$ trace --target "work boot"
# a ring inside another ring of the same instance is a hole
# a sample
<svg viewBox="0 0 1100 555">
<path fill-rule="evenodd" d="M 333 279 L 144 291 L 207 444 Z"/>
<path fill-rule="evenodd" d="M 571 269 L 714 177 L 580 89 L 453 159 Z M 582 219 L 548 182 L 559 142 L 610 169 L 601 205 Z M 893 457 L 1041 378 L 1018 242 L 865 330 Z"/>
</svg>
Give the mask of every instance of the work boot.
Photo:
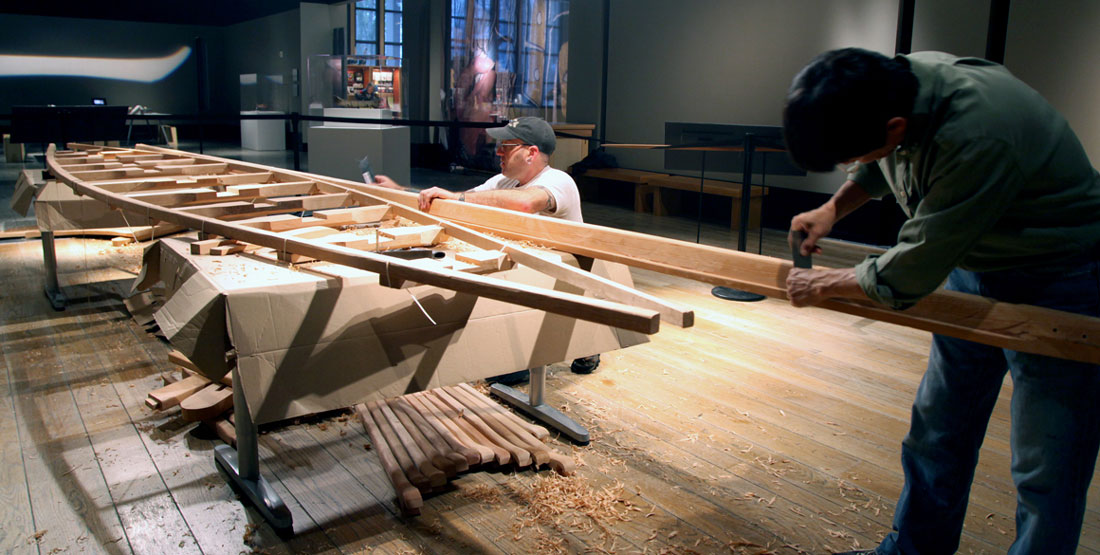
<svg viewBox="0 0 1100 555">
<path fill-rule="evenodd" d="M 511 387 L 519 384 L 528 382 L 530 378 L 530 373 L 528 369 L 486 378 L 486 382 L 490 384 L 497 383 Z"/>
<path fill-rule="evenodd" d="M 591 374 L 596 370 L 600 362 L 600 354 L 596 354 L 586 357 L 578 358 L 573 361 L 571 365 L 571 372 L 578 374 Z"/>
</svg>

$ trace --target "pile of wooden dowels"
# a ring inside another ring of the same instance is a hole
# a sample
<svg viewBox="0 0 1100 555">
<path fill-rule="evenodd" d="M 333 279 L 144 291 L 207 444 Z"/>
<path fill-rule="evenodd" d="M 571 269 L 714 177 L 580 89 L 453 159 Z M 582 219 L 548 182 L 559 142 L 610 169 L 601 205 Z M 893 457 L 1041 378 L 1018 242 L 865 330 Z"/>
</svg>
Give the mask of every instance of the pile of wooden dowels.
<svg viewBox="0 0 1100 555">
<path fill-rule="evenodd" d="M 164 386 L 149 393 L 145 401 L 147 406 L 158 411 L 180 406 L 182 419 L 189 422 L 201 422 L 215 432 L 222 440 L 231 445 L 235 444 L 235 432 L 232 421 L 232 411 L 233 405 L 231 376 L 227 375 L 218 381 L 213 381 L 197 373 L 196 368 L 187 358 L 177 351 L 170 351 L 169 360 L 179 366 L 183 375 L 179 378 L 171 374 L 163 374 Z"/>
<path fill-rule="evenodd" d="M 465 383 L 458 386 L 440 388 L 355 406 L 397 493 L 397 503 L 405 515 L 418 515 L 423 504 L 422 494 L 443 486 L 459 473 L 487 465 L 514 465 L 518 468 L 548 464 L 561 475 L 570 475 L 576 467 L 572 459 L 555 451 L 542 441 L 550 435 L 546 428 L 526 422 Z"/>
</svg>

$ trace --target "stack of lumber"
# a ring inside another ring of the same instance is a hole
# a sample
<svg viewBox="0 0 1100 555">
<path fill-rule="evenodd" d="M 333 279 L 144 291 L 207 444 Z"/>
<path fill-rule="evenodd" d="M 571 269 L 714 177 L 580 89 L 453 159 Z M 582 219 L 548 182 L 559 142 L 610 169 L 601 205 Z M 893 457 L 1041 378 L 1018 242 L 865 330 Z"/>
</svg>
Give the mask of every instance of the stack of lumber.
<svg viewBox="0 0 1100 555">
<path fill-rule="evenodd" d="M 177 351 L 170 351 L 168 360 L 180 366 L 182 374 L 179 379 L 169 373 L 162 376 L 166 385 L 149 393 L 145 402 L 149 408 L 159 411 L 179 406 L 182 418 L 188 422 L 201 422 L 227 443 L 231 445 L 235 444 L 235 431 L 232 423 L 233 393 L 231 379 L 228 375 L 218 381 L 209 380 L 196 372 L 192 363 Z"/>
<path fill-rule="evenodd" d="M 575 464 L 571 458 L 555 451 L 542 441 L 550 435 L 546 429 L 525 421 L 466 384 L 461 384 L 358 405 L 356 409 L 394 486 L 398 505 L 406 516 L 418 515 L 423 504 L 421 495 L 442 487 L 457 474 L 488 466 L 512 465 L 516 468 L 547 465 L 560 474 L 567 476 L 574 472 Z"/>
</svg>

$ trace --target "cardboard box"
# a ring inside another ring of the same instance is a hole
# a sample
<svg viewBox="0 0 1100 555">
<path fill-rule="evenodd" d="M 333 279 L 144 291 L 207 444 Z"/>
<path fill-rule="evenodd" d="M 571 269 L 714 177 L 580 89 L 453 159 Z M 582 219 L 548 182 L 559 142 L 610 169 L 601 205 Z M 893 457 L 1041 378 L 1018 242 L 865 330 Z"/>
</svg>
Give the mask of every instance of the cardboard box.
<svg viewBox="0 0 1100 555">
<path fill-rule="evenodd" d="M 50 180 L 41 187 L 35 200 L 35 213 L 39 229 L 46 231 L 54 231 L 105 228 L 141 227 L 150 225 L 150 219 L 144 216 L 109 208 L 106 204 L 92 198 L 77 195 L 70 187 L 61 182 Z"/>
<path fill-rule="evenodd" d="M 172 344 L 192 360 L 208 378 L 218 379 L 228 371 L 227 352 L 235 356 L 249 410 L 255 422 L 263 423 L 350 406 L 360 402 L 459 383 L 617 349 L 647 341 L 647 336 L 436 287 L 417 285 L 404 290 L 379 286 L 377 274 L 337 265 L 317 264 L 296 270 L 250 255 L 220 256 L 190 255 L 190 239 L 170 238 L 146 253 L 148 275 L 157 268 L 169 297 L 155 318 Z M 492 276 L 538 286 L 576 292 L 572 287 L 523 266 Z M 592 271 L 630 286 L 631 280 L 627 266 L 596 261 Z M 564 255 L 566 262 L 576 264 L 571 255 Z"/>
<path fill-rule="evenodd" d="M 15 212 L 21 216 L 26 216 L 31 204 L 37 196 L 40 190 L 45 184 L 46 181 L 42 170 L 23 169 L 17 179 L 10 203 L 10 208 Z"/>
</svg>

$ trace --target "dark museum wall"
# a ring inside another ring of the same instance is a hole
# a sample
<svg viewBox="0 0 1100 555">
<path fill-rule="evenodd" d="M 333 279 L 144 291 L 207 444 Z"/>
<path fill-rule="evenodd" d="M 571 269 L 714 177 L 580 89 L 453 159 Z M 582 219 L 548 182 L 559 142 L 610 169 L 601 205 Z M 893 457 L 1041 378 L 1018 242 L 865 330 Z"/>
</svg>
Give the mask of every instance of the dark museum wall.
<svg viewBox="0 0 1100 555">
<path fill-rule="evenodd" d="M 194 47 L 196 37 L 202 37 L 206 44 L 211 75 L 222 74 L 225 60 L 220 29 L 215 27 L 20 15 L 0 14 L 0 54 L 109 58 L 155 58 L 167 56 L 184 47 Z M 105 98 L 112 105 L 146 105 L 151 111 L 173 113 L 194 113 L 197 108 L 196 58 L 193 52 L 176 70 L 161 80 L 149 83 L 87 77 L 39 76 L 0 76 L 0 113 L 10 113 L 11 106 L 28 104 L 87 105 L 95 97 Z M 231 100 L 214 93 L 215 110 L 229 110 Z"/>
<path fill-rule="evenodd" d="M 623 142 L 663 142 L 664 121 L 692 121 L 722 123 L 779 125 L 784 94 L 795 72 L 814 55 L 828 49 L 856 45 L 888 54 L 894 53 L 898 2 L 877 0 L 786 0 L 777 2 L 685 0 L 610 0 L 608 50 L 606 139 Z M 1089 0 L 1013 0 L 1010 5 L 1005 62 L 1007 67 L 1051 101 L 1069 119 L 1095 164 L 1100 166 L 1100 119 L 1094 114 L 1100 83 L 1100 36 L 1093 31 L 1100 18 L 1100 2 Z M 990 1 L 915 0 L 913 50 L 941 50 L 963 55 L 984 57 Z M 574 2 L 570 19 L 571 37 L 577 37 L 570 54 L 570 121 L 600 122 L 603 2 Z M 839 174 L 769 179 L 772 184 L 822 192 L 834 191 L 842 178 Z M 656 171 L 663 168 L 663 158 L 657 153 L 615 151 L 622 166 Z"/>
</svg>

